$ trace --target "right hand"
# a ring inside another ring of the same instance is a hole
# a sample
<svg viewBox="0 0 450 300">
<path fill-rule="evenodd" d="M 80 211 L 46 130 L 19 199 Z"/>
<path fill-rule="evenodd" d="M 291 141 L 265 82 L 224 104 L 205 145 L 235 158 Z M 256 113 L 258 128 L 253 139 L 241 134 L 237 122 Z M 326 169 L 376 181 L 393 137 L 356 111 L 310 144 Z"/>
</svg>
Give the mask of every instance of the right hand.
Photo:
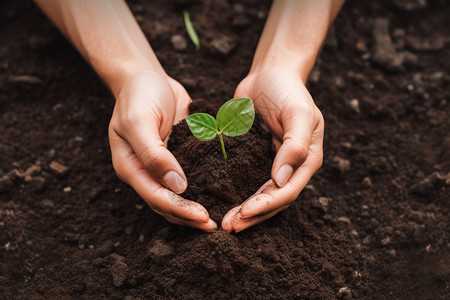
<svg viewBox="0 0 450 300">
<path fill-rule="evenodd" d="M 181 225 L 185 225 L 207 231 L 214 231 L 217 226 L 203 206 L 196 202 L 185 199 L 178 195 L 184 192 L 187 186 L 186 176 L 176 159 L 166 147 L 165 142 L 173 126 L 188 115 L 188 106 L 191 100 L 188 94 L 181 84 L 169 77 L 152 71 L 145 71 L 133 76 L 123 84 L 118 94 L 115 106 L 109 127 L 109 138 L 114 168 L 119 178 L 133 187 L 152 209 L 170 222 Z"/>
</svg>

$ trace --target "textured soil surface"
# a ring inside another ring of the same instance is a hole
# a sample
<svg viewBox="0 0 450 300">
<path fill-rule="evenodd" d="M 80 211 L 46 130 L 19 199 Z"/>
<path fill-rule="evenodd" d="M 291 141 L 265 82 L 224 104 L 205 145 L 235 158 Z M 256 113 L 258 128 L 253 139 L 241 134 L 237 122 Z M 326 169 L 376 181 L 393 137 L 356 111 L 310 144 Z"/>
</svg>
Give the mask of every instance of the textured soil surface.
<svg viewBox="0 0 450 300">
<path fill-rule="evenodd" d="M 262 129 L 259 116 L 257 115 L 253 126 L 247 134 L 231 138 L 223 136 L 228 159 L 224 160 L 218 136 L 213 141 L 205 142 L 199 141 L 191 133 L 187 123 L 183 121 L 173 128 L 168 146 L 181 165 L 186 174 L 190 186 L 183 195 L 185 198 L 194 200 L 202 204 L 208 211 L 211 217 L 219 224 L 226 213 L 232 208 L 240 204 L 257 191 L 270 177 L 271 167 L 275 153 L 273 149 L 271 134 Z M 205 112 L 214 116 L 218 113 L 211 104 L 204 100 L 194 100 L 189 109 L 191 113 Z"/>
<path fill-rule="evenodd" d="M 131 188 L 116 178 L 111 161 L 106 131 L 115 101 L 92 70 L 32 2 L 7 0 L 0 3 L 0 199 L 0 299 L 274 299 L 450 299 L 450 293 L 450 134 L 450 23 L 450 3 L 446 1 L 347 1 L 331 30 L 307 85 L 326 121 L 324 164 L 292 206 L 264 223 L 238 234 L 230 234 L 220 231 L 211 234 L 170 224 L 149 209 Z M 207 108 L 197 102 L 192 109 L 215 113 L 222 103 L 231 98 L 238 82 L 246 75 L 269 8 L 265 1 L 204 1 L 131 1 L 130 5 L 167 72 L 185 85 L 192 98 L 208 99 Z M 225 141 L 229 150 L 230 161 L 223 161 L 217 139 L 207 143 L 198 142 L 188 133 L 185 122 L 175 128 L 170 144 L 188 176 L 191 186 L 185 195 L 203 203 L 218 221 L 229 208 L 254 192 L 270 175 L 270 163 L 273 157 L 269 137 L 256 126 L 248 135 Z M 200 37 L 201 49 L 196 52 L 185 31 L 181 11 L 186 6 Z M 188 43 L 180 45 L 174 35 L 181 35 Z"/>
</svg>

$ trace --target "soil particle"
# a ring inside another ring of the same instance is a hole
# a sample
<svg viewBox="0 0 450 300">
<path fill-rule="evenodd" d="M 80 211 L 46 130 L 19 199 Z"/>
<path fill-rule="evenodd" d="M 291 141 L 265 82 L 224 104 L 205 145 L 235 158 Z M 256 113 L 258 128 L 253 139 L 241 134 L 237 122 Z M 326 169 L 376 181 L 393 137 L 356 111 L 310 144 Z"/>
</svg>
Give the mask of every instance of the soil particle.
<svg viewBox="0 0 450 300">
<path fill-rule="evenodd" d="M 55 207 L 54 202 L 49 199 L 45 199 L 41 201 L 40 206 L 43 208 L 53 208 Z"/>
<path fill-rule="evenodd" d="M 49 168 L 57 174 L 61 175 L 65 175 L 69 169 L 68 167 L 62 164 L 55 161 L 53 161 L 49 164 Z"/>
<path fill-rule="evenodd" d="M 110 240 L 106 240 L 101 246 L 96 249 L 94 253 L 94 257 L 103 257 L 112 253 L 113 252 L 115 247 L 113 242 Z"/>
<path fill-rule="evenodd" d="M 374 42 L 374 46 L 372 54 L 372 60 L 377 64 L 389 70 L 398 70 L 401 68 L 405 58 L 404 54 L 400 53 L 397 53 L 394 46 L 389 33 L 389 20 L 384 18 L 377 18 L 374 22 L 373 32 Z"/>
<path fill-rule="evenodd" d="M 446 41 L 444 37 L 445 36 L 437 35 L 431 38 L 418 38 L 418 37 L 410 35 L 406 37 L 406 42 L 409 48 L 410 48 L 416 51 L 439 51 L 445 48 Z"/>
<path fill-rule="evenodd" d="M 335 84 L 337 88 L 342 90 L 343 89 L 346 87 L 346 83 L 343 77 L 338 75 L 338 76 L 335 77 Z"/>
<path fill-rule="evenodd" d="M 236 48 L 237 44 L 235 40 L 229 36 L 221 35 L 221 36 L 214 38 L 213 39 L 209 44 L 209 50 L 214 54 L 216 54 L 222 56 L 227 56 Z"/>
<path fill-rule="evenodd" d="M 161 264 L 165 263 L 168 259 L 174 252 L 172 248 L 172 247 L 160 240 L 156 240 L 158 241 L 155 241 L 152 247 L 148 250 L 148 254 L 156 263 Z"/>
<path fill-rule="evenodd" d="M 32 85 L 39 85 L 43 84 L 43 81 L 39 78 L 35 76 L 29 75 L 14 75 L 16 76 L 11 76 L 8 78 L 10 82 L 19 83 L 24 83 Z"/>
<path fill-rule="evenodd" d="M 333 164 L 333 167 L 337 170 L 342 174 L 350 170 L 351 164 L 349 160 L 338 156 L 334 156 L 332 160 Z"/>
<path fill-rule="evenodd" d="M 435 172 L 416 183 L 411 186 L 411 191 L 416 194 L 424 196 L 430 195 L 436 188 L 439 184 L 444 183 L 444 176 L 437 172 Z"/>
<path fill-rule="evenodd" d="M 330 202 L 332 201 L 332 199 L 327 197 L 319 197 L 318 199 L 314 198 L 312 201 L 312 206 L 320 209 L 325 213 L 328 211 Z"/>
<path fill-rule="evenodd" d="M 125 282 L 128 276 L 129 269 L 126 263 L 120 260 L 118 260 L 110 267 L 110 271 L 113 279 L 113 284 L 116 286 L 122 286 Z"/>
<path fill-rule="evenodd" d="M 185 37 L 179 34 L 178 34 L 171 36 L 171 42 L 174 49 L 178 51 L 182 51 L 186 49 L 187 47 L 187 41 Z"/>
<path fill-rule="evenodd" d="M 352 299 L 352 294 L 350 288 L 349 288 L 345 286 L 345 287 L 340 288 L 336 294 L 336 297 L 339 299 Z"/>
<path fill-rule="evenodd" d="M 355 98 L 355 99 L 350 100 L 349 105 L 353 112 L 357 113 L 358 114 L 360 113 L 359 100 Z"/>
</svg>

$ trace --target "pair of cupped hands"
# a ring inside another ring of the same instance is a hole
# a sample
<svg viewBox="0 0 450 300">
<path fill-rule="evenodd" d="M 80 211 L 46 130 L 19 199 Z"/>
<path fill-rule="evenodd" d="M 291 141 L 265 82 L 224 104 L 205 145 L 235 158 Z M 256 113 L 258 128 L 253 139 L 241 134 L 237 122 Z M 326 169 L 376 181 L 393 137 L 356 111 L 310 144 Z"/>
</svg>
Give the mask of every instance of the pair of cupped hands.
<svg viewBox="0 0 450 300">
<path fill-rule="evenodd" d="M 171 128 L 188 115 L 188 105 L 192 100 L 182 85 L 171 77 L 151 71 L 141 71 L 125 81 L 116 97 L 116 102 L 109 128 L 109 136 L 113 166 L 119 178 L 133 187 L 154 211 L 173 223 L 192 227 L 207 231 L 215 231 L 219 225 L 210 218 L 206 209 L 201 204 L 178 196 L 186 190 L 188 183 L 181 167 L 166 145 Z M 221 222 L 221 228 L 228 232 L 238 232 L 263 221 L 285 209 L 295 200 L 322 163 L 323 153 L 322 149 L 324 129 L 323 117 L 306 88 L 305 83 L 297 72 L 286 67 L 279 67 L 251 73 L 238 85 L 234 97 L 248 97 L 254 100 L 254 106 L 273 135 L 273 141 L 277 151 L 272 167 L 270 178 L 255 194 L 241 204 L 233 208 L 226 214 Z M 258 95 L 264 95 L 267 101 L 258 101 Z"/>
</svg>

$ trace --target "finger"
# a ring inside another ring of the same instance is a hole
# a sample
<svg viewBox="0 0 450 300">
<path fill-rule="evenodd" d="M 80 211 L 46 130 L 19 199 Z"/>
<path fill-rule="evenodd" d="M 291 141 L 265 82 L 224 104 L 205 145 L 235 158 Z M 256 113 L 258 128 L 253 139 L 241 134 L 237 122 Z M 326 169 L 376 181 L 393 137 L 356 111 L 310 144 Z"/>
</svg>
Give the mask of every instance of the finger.
<svg viewBox="0 0 450 300">
<path fill-rule="evenodd" d="M 235 207 L 228 212 L 224 217 L 222 221 L 222 229 L 229 233 L 233 231 L 239 232 L 250 227 L 260 223 L 270 218 L 279 212 L 289 207 L 289 205 L 286 205 L 279 208 L 264 215 L 261 215 L 250 218 L 243 218 L 241 215 L 241 205 L 236 207 Z"/>
<path fill-rule="evenodd" d="M 235 216 L 240 210 L 242 205 L 240 205 L 233 208 L 225 214 L 225 215 L 222 220 L 221 227 L 223 230 L 229 233 L 231 233 L 233 230 L 233 223 Z"/>
<path fill-rule="evenodd" d="M 211 232 L 217 229 L 217 224 L 211 219 L 210 219 L 206 222 L 198 222 L 181 219 L 171 215 L 163 215 L 164 218 L 168 221 L 174 224 L 186 226 L 199 229 L 207 232 Z"/>
<path fill-rule="evenodd" d="M 280 207 L 275 210 L 268 213 L 264 215 L 261 215 L 250 218 L 243 218 L 239 213 L 234 217 L 235 222 L 233 222 L 233 230 L 238 233 L 250 227 L 258 224 L 270 218 L 278 213 L 283 210 L 284 210 L 289 207 L 289 205 L 285 205 L 285 206 Z"/>
<path fill-rule="evenodd" d="M 142 165 L 151 175 L 154 178 L 160 183 L 174 192 L 180 194 L 186 190 L 187 186 L 187 179 L 181 167 L 176 159 L 170 151 L 165 146 L 161 138 L 159 131 L 159 124 L 157 124 L 156 120 L 150 120 L 145 125 L 138 121 L 131 125 L 121 127 L 126 128 L 126 134 L 122 134 L 115 129 L 115 133 L 123 139 L 126 135 L 126 140 L 129 144 L 138 158 Z"/>
<path fill-rule="evenodd" d="M 299 167 L 295 173 L 283 187 L 277 186 L 271 179 L 266 183 L 264 189 L 256 193 L 243 203 L 240 214 L 244 218 L 248 218 L 259 215 L 263 215 L 275 210 L 283 206 L 288 205 L 293 202 L 301 191 L 307 184 L 312 176 L 318 168 L 317 165 L 322 162 L 315 162 L 316 160 L 320 160 L 320 156 L 315 155 L 311 155 L 303 165 Z"/>
<path fill-rule="evenodd" d="M 125 140 L 112 133 L 110 136 L 110 140 L 113 164 L 118 176 L 123 179 L 134 188 L 137 193 L 143 198 L 152 209 L 161 214 L 167 213 L 176 217 L 186 220 L 198 222 L 209 222 L 209 215 L 205 208 L 198 203 L 193 201 L 187 200 L 163 187 L 144 169 L 141 163 Z"/>
<path fill-rule="evenodd" d="M 316 125 L 314 122 L 314 116 L 311 116 L 311 113 L 296 113 L 294 108 L 290 113 L 286 114 L 286 118 L 283 121 L 283 126 L 284 130 L 283 141 L 277 153 L 272 167 L 271 176 L 275 183 L 280 187 L 284 186 L 297 168 L 307 159 L 311 142 L 311 137 Z"/>
</svg>

